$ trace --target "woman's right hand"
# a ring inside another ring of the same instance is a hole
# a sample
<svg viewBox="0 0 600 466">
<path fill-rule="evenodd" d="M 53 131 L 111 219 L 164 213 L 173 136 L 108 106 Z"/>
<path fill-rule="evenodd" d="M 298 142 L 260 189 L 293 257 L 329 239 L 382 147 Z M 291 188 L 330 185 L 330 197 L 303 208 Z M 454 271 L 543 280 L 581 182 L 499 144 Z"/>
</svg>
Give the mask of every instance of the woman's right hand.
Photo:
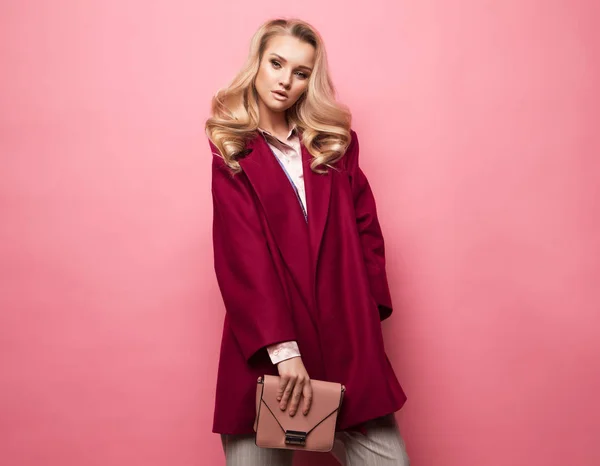
<svg viewBox="0 0 600 466">
<path fill-rule="evenodd" d="M 303 414 L 307 415 L 310 409 L 313 395 L 310 379 L 302 361 L 301 357 L 295 357 L 279 362 L 277 366 L 280 378 L 280 384 L 277 395 L 277 400 L 280 401 L 280 408 L 282 411 L 286 409 L 289 401 L 289 412 L 290 416 L 294 416 L 299 406 L 302 394 L 304 399 L 302 409 Z"/>
</svg>

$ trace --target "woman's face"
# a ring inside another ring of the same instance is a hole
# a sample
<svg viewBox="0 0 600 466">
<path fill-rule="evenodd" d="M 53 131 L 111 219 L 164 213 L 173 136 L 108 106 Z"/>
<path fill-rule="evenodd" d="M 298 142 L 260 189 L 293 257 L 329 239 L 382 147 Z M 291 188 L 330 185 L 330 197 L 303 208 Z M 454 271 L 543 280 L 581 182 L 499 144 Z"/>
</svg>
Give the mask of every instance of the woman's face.
<svg viewBox="0 0 600 466">
<path fill-rule="evenodd" d="M 255 85 L 259 99 L 259 107 L 264 111 L 283 112 L 292 107 L 305 91 L 308 85 L 308 80 L 314 66 L 315 50 L 312 45 L 287 35 L 280 35 L 271 38 L 263 55 L 255 81 Z"/>
</svg>

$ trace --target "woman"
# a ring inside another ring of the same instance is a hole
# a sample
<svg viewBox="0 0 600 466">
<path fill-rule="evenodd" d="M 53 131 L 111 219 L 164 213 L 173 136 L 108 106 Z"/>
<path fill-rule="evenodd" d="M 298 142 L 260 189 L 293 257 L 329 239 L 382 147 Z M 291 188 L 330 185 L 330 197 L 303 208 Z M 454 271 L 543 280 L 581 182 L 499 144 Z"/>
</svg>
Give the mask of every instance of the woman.
<svg viewBox="0 0 600 466">
<path fill-rule="evenodd" d="M 281 382 L 278 398 L 281 410 L 288 410 L 290 416 L 305 415 L 311 407 L 311 379 L 342 382 L 347 388 L 338 419 L 334 454 L 344 465 L 409 465 L 409 461 L 393 413 L 401 408 L 406 398 L 384 351 L 380 322 L 393 312 L 385 269 L 384 244 L 372 191 L 358 163 L 359 147 L 356 132 L 351 129 L 351 113 L 335 99 L 335 92 L 328 73 L 326 54 L 322 39 L 314 28 L 304 21 L 278 19 L 264 23 L 253 36 L 248 61 L 230 85 L 216 93 L 206 128 L 212 153 L 213 235 L 215 271 L 226 309 L 219 365 L 213 431 L 221 434 L 228 465 L 292 465 L 292 451 L 258 448 L 254 442 L 255 391 L 257 378 L 265 374 L 279 375 Z"/>
</svg>

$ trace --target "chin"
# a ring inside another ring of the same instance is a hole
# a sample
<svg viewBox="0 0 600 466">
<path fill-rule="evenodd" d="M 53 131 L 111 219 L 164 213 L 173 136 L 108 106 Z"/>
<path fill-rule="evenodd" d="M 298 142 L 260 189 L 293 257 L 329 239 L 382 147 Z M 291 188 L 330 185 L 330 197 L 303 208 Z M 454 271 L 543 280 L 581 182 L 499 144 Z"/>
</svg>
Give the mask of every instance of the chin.
<svg viewBox="0 0 600 466">
<path fill-rule="evenodd" d="M 271 111 L 276 112 L 281 112 L 285 111 L 289 108 L 292 107 L 286 103 L 285 104 L 279 105 L 267 105 L 267 106 Z"/>
</svg>

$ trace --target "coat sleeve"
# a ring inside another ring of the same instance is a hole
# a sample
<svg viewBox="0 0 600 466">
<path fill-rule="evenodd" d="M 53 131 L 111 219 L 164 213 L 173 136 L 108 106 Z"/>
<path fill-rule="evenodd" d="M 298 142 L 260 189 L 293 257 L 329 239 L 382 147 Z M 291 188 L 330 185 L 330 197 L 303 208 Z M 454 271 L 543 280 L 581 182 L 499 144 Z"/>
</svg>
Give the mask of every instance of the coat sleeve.
<svg viewBox="0 0 600 466">
<path fill-rule="evenodd" d="M 241 172 L 233 176 L 221 157 L 215 145 L 209 140 L 213 156 L 212 165 L 213 235 L 214 269 L 232 331 L 247 362 L 258 352 L 269 345 L 285 341 L 296 340 L 291 314 L 282 286 L 275 269 L 257 211 L 257 203 L 254 192 L 245 173 Z"/>
<path fill-rule="evenodd" d="M 347 151 L 347 167 L 350 177 L 356 216 L 356 221 L 369 280 L 371 293 L 378 306 L 381 320 L 388 318 L 392 312 L 392 303 L 387 278 L 385 263 L 385 251 L 384 240 L 377 214 L 375 199 L 367 178 L 359 165 L 359 144 L 356 132 L 351 129 L 351 141 Z"/>
</svg>

